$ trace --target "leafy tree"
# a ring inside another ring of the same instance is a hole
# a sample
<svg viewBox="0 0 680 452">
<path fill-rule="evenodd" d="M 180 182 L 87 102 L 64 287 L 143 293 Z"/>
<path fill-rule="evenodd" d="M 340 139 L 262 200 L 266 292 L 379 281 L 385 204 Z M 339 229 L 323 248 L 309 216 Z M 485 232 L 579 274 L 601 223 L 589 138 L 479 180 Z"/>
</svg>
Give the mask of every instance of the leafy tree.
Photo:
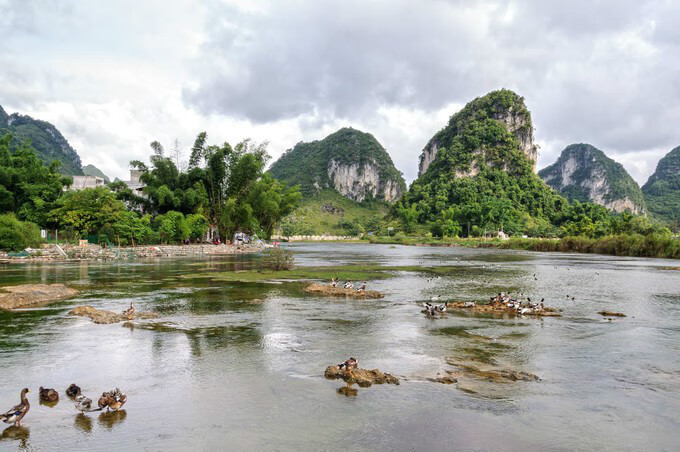
<svg viewBox="0 0 680 452">
<path fill-rule="evenodd" d="M 26 220 L 44 226 L 47 222 L 47 215 L 61 194 L 64 186 L 72 183 L 72 178 L 58 174 L 59 162 L 55 161 L 47 168 L 37 156 L 33 148 L 26 143 L 14 150 L 10 150 L 11 135 L 7 134 L 0 139 L 0 213 L 9 212 L 15 212 L 19 220 Z"/>
<path fill-rule="evenodd" d="M 7 251 L 19 251 L 29 247 L 37 247 L 41 242 L 40 230 L 38 226 L 29 222 L 23 222 L 19 220 L 12 214 L 0 214 L 0 249 Z"/>
<path fill-rule="evenodd" d="M 50 211 L 48 217 L 51 222 L 61 228 L 68 228 L 81 235 L 93 235 L 107 228 L 111 228 L 123 218 L 126 211 L 125 204 L 116 198 L 115 194 L 104 187 L 93 188 L 67 192 L 58 200 L 54 209 Z"/>
</svg>

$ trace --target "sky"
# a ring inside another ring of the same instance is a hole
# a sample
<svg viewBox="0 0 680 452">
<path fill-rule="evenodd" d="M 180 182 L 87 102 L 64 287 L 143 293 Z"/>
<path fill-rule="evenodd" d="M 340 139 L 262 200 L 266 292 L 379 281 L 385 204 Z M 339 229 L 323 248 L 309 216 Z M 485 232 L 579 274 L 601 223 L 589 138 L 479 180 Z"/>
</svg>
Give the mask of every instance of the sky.
<svg viewBox="0 0 680 452">
<path fill-rule="evenodd" d="M 176 139 L 187 156 L 196 134 L 206 130 L 210 144 L 235 143 L 247 137 L 268 143 L 273 159 L 299 142 L 317 140 L 346 125 L 374 134 L 409 182 L 417 177 L 418 158 L 426 142 L 467 102 L 490 91 L 506 87 L 523 96 L 532 115 L 539 152 L 538 168 L 552 164 L 569 143 L 591 143 L 622 164 L 641 185 L 653 172 L 659 159 L 680 143 L 680 7 L 675 0 L 307 0 L 118 0 L 114 2 L 65 0 L 0 0 L 0 104 L 9 113 L 27 114 L 53 123 L 80 154 L 83 164 L 94 164 L 111 177 L 127 178 L 129 160 L 148 158 L 150 141 L 157 140 L 170 149 Z"/>
</svg>

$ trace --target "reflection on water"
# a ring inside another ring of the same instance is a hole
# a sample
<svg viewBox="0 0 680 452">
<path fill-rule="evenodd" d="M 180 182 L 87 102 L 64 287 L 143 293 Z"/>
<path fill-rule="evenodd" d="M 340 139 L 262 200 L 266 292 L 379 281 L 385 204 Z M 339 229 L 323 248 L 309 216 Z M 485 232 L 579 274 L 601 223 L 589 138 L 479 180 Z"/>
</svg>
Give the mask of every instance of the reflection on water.
<svg viewBox="0 0 680 452">
<path fill-rule="evenodd" d="M 75 416 L 75 420 L 74 425 L 80 430 L 85 433 L 91 433 L 93 426 L 93 422 L 90 416 L 83 413 L 79 413 Z"/>
<path fill-rule="evenodd" d="M 127 416 L 127 411 L 123 409 L 118 411 L 103 411 L 98 417 L 98 421 L 99 425 L 109 430 L 110 430 L 115 426 L 124 422 Z"/>
<path fill-rule="evenodd" d="M 41 308 L 0 313 L 0 408 L 12 407 L 22 386 L 36 390 L 28 396 L 33 404 L 21 430 L 11 427 L 2 432 L 0 447 L 79 450 L 172 449 L 223 449 L 225 443 L 235 450 L 321 450 L 338 448 L 369 450 L 540 450 L 673 450 L 680 438 L 680 274 L 664 269 L 674 265 L 670 261 L 566 254 L 540 254 L 510 251 L 343 244 L 295 244 L 297 264 L 316 266 L 373 263 L 392 266 L 442 267 L 438 276 L 399 271 L 395 278 L 368 282 L 370 288 L 387 294 L 381 301 L 322 298 L 302 292 L 300 284 L 242 284 L 211 279 L 210 273 L 253 268 L 259 256 L 235 256 L 193 259 L 12 265 L 0 268 L 0 284 L 67 282 L 81 289 L 79 298 Z M 423 316 L 421 303 L 437 295 L 443 300 L 481 301 L 500 291 L 520 292 L 563 310 L 563 317 L 540 319 L 452 311 L 434 319 Z M 118 386 L 129 395 L 124 411 L 77 414 L 71 400 L 49 407 L 37 403 L 37 389 L 41 384 L 63 389 L 75 380 L 90 395 Z M 358 357 L 361 367 L 393 373 L 403 381 L 399 386 L 377 385 L 363 389 L 323 379 L 324 368 L 350 356 Z M 100 326 L 66 313 L 77 304 L 118 311 L 133 301 L 140 311 L 158 311 L 160 318 Z M 629 316 L 609 323 L 596 313 L 601 310 L 621 311 Z M 447 374 L 458 381 L 449 385 L 430 381 Z"/>
</svg>

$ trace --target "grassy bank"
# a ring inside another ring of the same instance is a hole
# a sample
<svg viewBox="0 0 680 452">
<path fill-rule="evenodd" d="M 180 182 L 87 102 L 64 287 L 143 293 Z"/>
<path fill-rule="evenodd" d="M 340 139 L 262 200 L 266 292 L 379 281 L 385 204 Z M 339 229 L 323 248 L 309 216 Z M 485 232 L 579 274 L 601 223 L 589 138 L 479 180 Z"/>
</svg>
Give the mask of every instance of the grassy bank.
<svg viewBox="0 0 680 452">
<path fill-rule="evenodd" d="M 559 239 L 522 238 L 512 238 L 508 240 L 471 238 L 452 238 L 443 239 L 412 237 L 374 237 L 370 239 L 371 243 L 379 243 L 413 245 L 448 246 L 461 246 L 475 248 L 488 248 L 515 249 L 533 251 L 589 253 L 621 256 L 648 257 L 680 259 L 680 240 L 666 235 L 651 235 L 645 236 L 637 234 L 605 236 L 595 239 L 583 237 L 566 237 Z"/>
</svg>

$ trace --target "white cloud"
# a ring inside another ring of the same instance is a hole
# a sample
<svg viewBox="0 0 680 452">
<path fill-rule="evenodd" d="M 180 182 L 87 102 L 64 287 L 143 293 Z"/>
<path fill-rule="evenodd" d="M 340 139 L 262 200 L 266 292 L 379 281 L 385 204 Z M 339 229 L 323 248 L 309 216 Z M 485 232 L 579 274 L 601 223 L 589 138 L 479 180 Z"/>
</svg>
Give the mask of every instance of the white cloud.
<svg viewBox="0 0 680 452">
<path fill-rule="evenodd" d="M 680 143 L 680 108 L 673 100 L 679 98 L 680 12 L 668 1 L 604 0 L 592 1 L 486 0 L 475 2 L 467 0 L 280 1 L 192 0 L 95 2 L 0 0 L 0 104 L 9 112 L 15 111 L 53 122 L 79 152 L 84 163 L 93 163 L 113 177 L 127 177 L 127 161 L 148 156 L 148 143 L 156 138 L 169 147 L 176 137 L 187 150 L 198 132 L 206 129 L 212 142 L 237 141 L 247 136 L 268 141 L 275 156 L 302 140 L 319 139 L 346 124 L 374 134 L 391 154 L 395 163 L 410 181 L 417 175 L 418 155 L 432 134 L 444 126 L 449 116 L 474 97 L 505 86 L 524 96 L 533 115 L 540 150 L 539 167 L 552 163 L 567 143 L 590 142 L 624 165 L 641 184 L 654 169 L 658 158 Z"/>
</svg>

